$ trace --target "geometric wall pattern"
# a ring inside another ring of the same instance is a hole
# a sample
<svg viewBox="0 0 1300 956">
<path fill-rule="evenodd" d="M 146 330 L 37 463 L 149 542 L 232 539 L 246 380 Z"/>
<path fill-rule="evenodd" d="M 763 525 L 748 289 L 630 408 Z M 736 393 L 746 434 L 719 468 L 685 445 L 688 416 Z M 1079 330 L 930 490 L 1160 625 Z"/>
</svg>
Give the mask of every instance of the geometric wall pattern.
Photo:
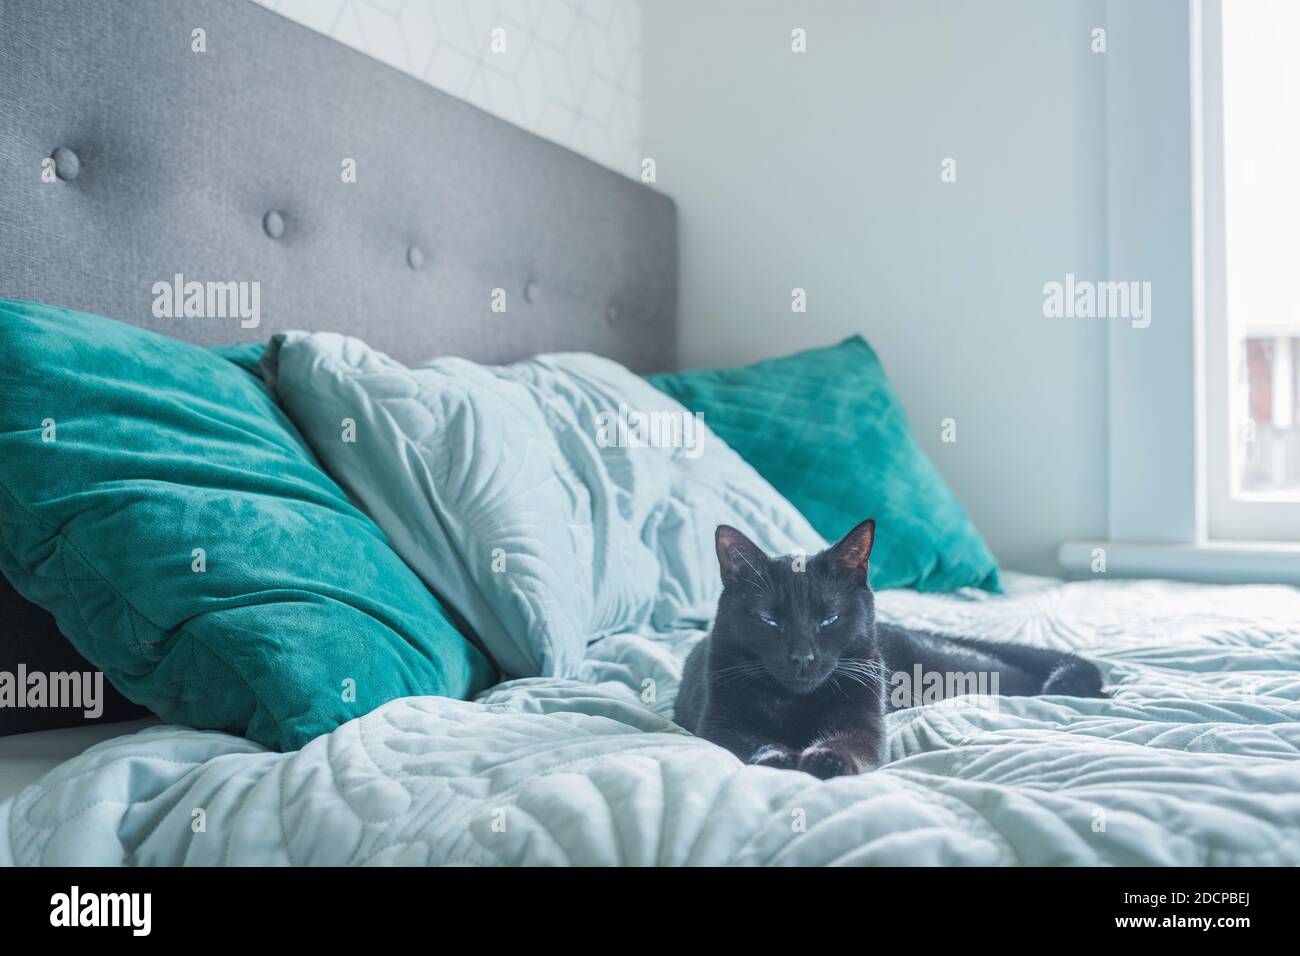
<svg viewBox="0 0 1300 956">
<path fill-rule="evenodd" d="M 554 141 L 635 179 L 640 177 L 641 0 L 254 0 L 262 5 L 530 131 Z"/>
</svg>

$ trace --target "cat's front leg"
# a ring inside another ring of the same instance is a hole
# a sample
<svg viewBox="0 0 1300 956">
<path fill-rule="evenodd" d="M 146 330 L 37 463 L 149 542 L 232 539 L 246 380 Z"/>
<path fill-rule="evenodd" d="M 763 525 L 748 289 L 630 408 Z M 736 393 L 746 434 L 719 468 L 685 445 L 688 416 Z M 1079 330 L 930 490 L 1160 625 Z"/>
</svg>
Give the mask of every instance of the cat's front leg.
<svg viewBox="0 0 1300 956">
<path fill-rule="evenodd" d="M 796 768 L 821 779 L 828 779 L 839 776 L 854 775 L 876 769 L 883 763 L 883 743 L 875 734 L 861 733 L 853 735 L 823 739 L 807 747 L 799 755 Z"/>
<path fill-rule="evenodd" d="M 729 750 L 746 764 L 792 769 L 798 765 L 799 752 L 783 745 L 765 741 L 763 737 L 747 729 L 738 729 L 729 721 L 719 719 L 711 712 L 706 711 L 697 734 Z"/>
<path fill-rule="evenodd" d="M 746 762 L 753 765 L 789 769 L 797 768 L 801 755 L 796 751 L 781 744 L 765 744 L 756 749 Z"/>
<path fill-rule="evenodd" d="M 819 744 L 806 748 L 798 757 L 797 768 L 820 779 L 828 779 L 839 776 L 855 775 L 868 768 L 862 765 L 855 755 L 841 752 L 826 744 Z"/>
</svg>

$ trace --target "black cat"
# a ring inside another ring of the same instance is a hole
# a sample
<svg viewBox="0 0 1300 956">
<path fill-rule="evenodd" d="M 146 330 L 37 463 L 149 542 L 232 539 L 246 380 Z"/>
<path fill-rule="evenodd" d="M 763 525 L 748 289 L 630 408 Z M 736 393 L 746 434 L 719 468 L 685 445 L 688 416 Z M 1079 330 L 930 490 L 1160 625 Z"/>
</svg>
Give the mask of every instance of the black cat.
<svg viewBox="0 0 1300 956">
<path fill-rule="evenodd" d="M 867 584 L 868 562 L 874 537 L 874 520 L 857 525 L 840 542 L 801 563 L 792 557 L 770 558 L 738 530 L 724 525 L 717 529 L 715 541 L 724 586 L 711 634 L 694 648 L 686 662 L 675 708 L 675 720 L 688 730 L 727 748 L 747 763 L 804 770 L 822 779 L 877 768 L 886 759 L 885 712 L 973 690 L 965 681 L 982 676 L 986 693 L 1014 696 L 1060 694 L 1087 697 L 1105 696 L 1097 666 L 1072 654 L 1014 644 L 942 636 L 875 622 L 873 593 Z M 940 688 L 915 686 L 915 677 L 938 674 Z"/>
</svg>

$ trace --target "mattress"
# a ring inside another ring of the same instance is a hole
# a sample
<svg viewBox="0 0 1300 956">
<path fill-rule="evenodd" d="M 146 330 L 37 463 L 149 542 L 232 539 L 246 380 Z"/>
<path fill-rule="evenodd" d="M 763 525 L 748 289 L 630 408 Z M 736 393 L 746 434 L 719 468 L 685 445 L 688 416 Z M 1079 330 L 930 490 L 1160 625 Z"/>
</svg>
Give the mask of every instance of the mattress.
<svg viewBox="0 0 1300 956">
<path fill-rule="evenodd" d="M 966 698 L 891 714 L 889 764 L 871 774 L 820 781 L 798 771 L 741 765 L 730 753 L 686 733 L 669 719 L 682 662 L 702 631 L 618 633 L 591 644 L 579 679 L 531 678 L 500 684 L 470 703 L 424 696 L 393 701 L 292 753 L 276 753 L 231 735 L 158 725 L 95 745 L 0 804 L 0 861 L 23 864 L 678 865 L 686 864 L 1095 865 L 1300 865 L 1300 590 L 1270 586 L 1216 587 L 1157 581 L 1014 582 L 1004 597 L 968 590 L 945 596 L 894 590 L 877 595 L 880 618 L 914 626 L 1079 651 L 1098 662 L 1114 692 L 1112 698 Z"/>
</svg>

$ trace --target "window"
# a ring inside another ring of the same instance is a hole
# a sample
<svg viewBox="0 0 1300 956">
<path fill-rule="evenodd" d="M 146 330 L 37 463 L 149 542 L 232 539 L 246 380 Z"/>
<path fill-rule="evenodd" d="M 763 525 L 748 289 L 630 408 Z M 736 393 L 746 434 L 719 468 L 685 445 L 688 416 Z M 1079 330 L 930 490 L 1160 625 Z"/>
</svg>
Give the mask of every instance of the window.
<svg viewBox="0 0 1300 956">
<path fill-rule="evenodd" d="M 1205 0 L 1202 6 L 1202 275 L 1204 284 L 1205 442 L 1204 448 L 1206 531 L 1210 539 L 1300 541 L 1300 293 L 1300 56 L 1300 3 L 1295 0 Z"/>
</svg>

